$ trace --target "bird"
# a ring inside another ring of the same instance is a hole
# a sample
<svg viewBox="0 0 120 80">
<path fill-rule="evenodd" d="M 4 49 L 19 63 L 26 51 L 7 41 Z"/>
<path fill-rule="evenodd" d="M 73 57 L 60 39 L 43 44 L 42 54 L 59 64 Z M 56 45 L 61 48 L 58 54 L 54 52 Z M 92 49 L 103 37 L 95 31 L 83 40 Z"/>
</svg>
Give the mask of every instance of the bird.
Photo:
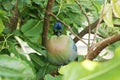
<svg viewBox="0 0 120 80">
<path fill-rule="evenodd" d="M 53 64 L 58 65 L 64 65 L 70 62 L 75 60 L 77 57 L 77 48 L 73 40 L 70 36 L 64 35 L 62 34 L 63 28 L 62 24 L 61 22 L 57 22 L 54 24 L 53 31 L 54 32 L 53 36 L 50 37 L 47 41 L 47 51 L 48 61 Z"/>
</svg>

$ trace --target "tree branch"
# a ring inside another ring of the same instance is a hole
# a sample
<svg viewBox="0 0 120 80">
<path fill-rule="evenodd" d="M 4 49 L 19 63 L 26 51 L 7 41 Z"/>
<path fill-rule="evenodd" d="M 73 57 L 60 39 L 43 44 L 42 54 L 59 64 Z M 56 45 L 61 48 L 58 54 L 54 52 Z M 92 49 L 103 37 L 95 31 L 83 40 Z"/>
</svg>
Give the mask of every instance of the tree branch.
<svg viewBox="0 0 120 80">
<path fill-rule="evenodd" d="M 82 37 L 89 32 L 89 27 L 87 27 L 77 35 L 80 37 Z M 88 26 L 91 26 L 91 30 L 93 30 L 97 25 L 99 21 L 99 19 L 98 19 L 93 23 Z M 75 43 L 76 42 L 79 40 L 76 36 L 74 39 Z M 102 22 L 103 22 L 103 21 L 102 20 Z"/>
<path fill-rule="evenodd" d="M 83 36 L 89 32 L 89 28 L 87 27 L 79 33 L 78 36 L 82 38 Z M 99 21 L 99 19 L 97 19 L 94 23 L 90 24 L 91 28 L 92 31 L 95 27 L 96 28 L 97 25 Z M 78 40 L 79 40 L 76 36 L 74 39 L 75 44 Z M 120 27 L 120 25 L 118 24 L 114 24 L 115 27 Z M 102 19 L 101 23 L 105 22 L 103 21 Z"/>
<path fill-rule="evenodd" d="M 50 17 L 49 13 L 51 12 L 53 4 L 54 4 L 54 0 L 48 0 L 48 1 L 45 14 L 43 27 L 42 38 L 42 45 L 46 47 L 47 38 L 48 30 L 49 25 Z"/>
<path fill-rule="evenodd" d="M 86 59 L 92 60 L 97 57 L 102 50 L 106 47 L 115 42 L 120 40 L 120 34 L 118 35 L 114 35 L 108 38 L 104 39 L 103 40 L 99 42 L 94 45 L 93 46 L 91 49 L 92 50 L 88 52 L 86 56 Z"/>
<path fill-rule="evenodd" d="M 12 9 L 13 16 L 12 17 L 8 17 L 10 18 L 10 22 L 9 23 L 5 23 L 6 27 L 7 25 L 11 31 L 14 31 L 16 29 L 19 17 L 18 2 L 18 0 L 16 0 L 14 7 L 13 11 Z"/>
<path fill-rule="evenodd" d="M 115 27 L 120 27 L 120 24 L 114 24 Z"/>
</svg>

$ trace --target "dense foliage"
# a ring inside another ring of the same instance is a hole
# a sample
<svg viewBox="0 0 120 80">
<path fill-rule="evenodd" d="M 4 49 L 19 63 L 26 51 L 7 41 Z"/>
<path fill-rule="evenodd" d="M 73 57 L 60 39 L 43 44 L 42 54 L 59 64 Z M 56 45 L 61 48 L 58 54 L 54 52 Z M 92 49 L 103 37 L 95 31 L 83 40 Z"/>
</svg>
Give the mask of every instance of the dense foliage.
<svg viewBox="0 0 120 80">
<path fill-rule="evenodd" d="M 78 61 L 72 62 L 64 66 L 60 67 L 50 63 L 47 61 L 47 57 L 46 53 L 47 53 L 45 46 L 42 45 L 42 34 L 43 30 L 44 18 L 46 11 L 46 7 L 49 0 L 0 0 L 0 80 L 38 80 L 42 79 L 47 80 L 106 80 L 104 79 L 111 80 L 119 80 L 120 68 L 120 60 L 119 62 L 120 56 L 120 43 L 119 41 L 107 47 L 107 49 L 111 50 L 115 56 L 111 59 L 106 61 L 103 57 L 108 54 L 107 53 L 101 56 L 97 56 L 93 61 L 85 60 L 82 59 L 86 58 L 82 55 L 78 55 Z M 82 30 L 83 30 L 91 24 L 98 20 L 99 19 L 101 19 L 100 23 L 98 23 L 97 27 L 89 32 L 87 32 L 96 35 L 97 32 L 97 37 L 95 37 L 95 41 L 98 42 L 114 35 L 119 35 L 120 31 L 120 11 L 119 9 L 120 5 L 120 1 L 118 0 L 55 0 L 53 5 L 52 12 L 55 16 L 55 17 L 51 15 L 49 24 L 48 37 L 48 38 L 53 34 L 52 30 L 53 24 L 59 20 L 59 19 L 66 24 L 70 25 L 71 28 L 76 35 Z M 66 34 L 66 31 L 70 31 L 68 27 L 64 25 L 64 29 L 63 34 Z M 93 45 L 92 43 L 90 46 Z"/>
</svg>

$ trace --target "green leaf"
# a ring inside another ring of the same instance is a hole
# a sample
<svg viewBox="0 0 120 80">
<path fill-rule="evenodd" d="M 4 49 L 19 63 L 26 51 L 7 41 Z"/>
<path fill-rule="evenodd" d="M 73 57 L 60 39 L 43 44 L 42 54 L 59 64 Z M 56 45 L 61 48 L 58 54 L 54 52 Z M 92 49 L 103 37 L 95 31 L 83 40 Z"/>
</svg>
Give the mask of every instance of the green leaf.
<svg viewBox="0 0 120 80">
<path fill-rule="evenodd" d="M 28 4 L 31 4 L 31 0 L 22 0 L 24 1 Z"/>
<path fill-rule="evenodd" d="M 44 56 L 38 55 L 34 53 L 30 53 L 32 54 L 29 54 L 32 62 L 35 66 L 37 75 L 35 76 L 37 76 L 37 80 L 38 80 L 43 77 L 48 73 L 52 71 L 57 70 L 57 67 L 51 64 L 46 60 Z"/>
<path fill-rule="evenodd" d="M 42 25 L 41 21 L 35 20 L 36 19 L 31 19 L 29 20 L 22 26 L 21 30 L 24 34 L 26 36 L 33 42 L 36 42 L 37 43 L 40 38 L 40 35 L 42 31 Z"/>
<path fill-rule="evenodd" d="M 56 80 L 54 77 L 49 74 L 48 73 L 45 77 L 45 80 Z"/>
<path fill-rule="evenodd" d="M 46 5 L 47 3 L 47 1 L 43 0 L 32 0 L 33 2 L 42 6 L 42 7 Z"/>
<path fill-rule="evenodd" d="M 33 0 L 33 2 L 35 2 L 37 4 L 41 4 L 41 0 Z"/>
<path fill-rule="evenodd" d="M 29 54 L 30 57 L 32 61 L 33 61 L 41 67 L 45 65 L 46 64 L 46 60 L 45 57 L 38 55 L 34 53 Z"/>
<path fill-rule="evenodd" d="M 28 42 L 29 46 L 35 50 L 41 54 L 39 55 L 43 55 L 44 57 L 48 56 L 45 54 L 47 53 L 44 47 L 39 44 L 35 44 L 30 42 L 29 40 Z"/>
<path fill-rule="evenodd" d="M 35 66 L 36 71 L 37 75 L 36 76 L 37 80 L 38 80 L 46 75 L 46 74 L 55 70 L 57 70 L 57 67 L 49 63 L 44 56 L 38 55 L 34 53 L 30 53 L 32 54 L 29 54 L 32 62 Z"/>
<path fill-rule="evenodd" d="M 116 52 L 115 57 L 118 57 L 119 59 L 120 53 L 120 44 L 119 47 L 116 48 L 115 52 L 115 54 Z"/>
<path fill-rule="evenodd" d="M 9 79 L 7 80 L 12 80 L 10 79 L 17 80 L 34 80 L 35 78 L 35 76 L 31 67 L 25 62 L 15 57 L 11 57 L 6 55 L 0 55 L 0 77 L 4 77 Z"/>
<path fill-rule="evenodd" d="M 111 3 L 113 7 L 113 11 L 115 16 L 119 18 L 120 18 L 120 9 L 119 11 L 120 5 L 120 0 L 111 0 Z"/>
<path fill-rule="evenodd" d="M 15 47 L 16 45 L 12 42 L 8 41 L 8 43 L 10 47 L 8 48 L 9 52 L 13 53 L 16 57 L 19 57 L 20 55 L 16 49 Z"/>
<path fill-rule="evenodd" d="M 7 16 L 5 11 L 1 10 L 0 11 L 0 18 L 4 21 L 9 22 L 9 18 Z"/>
<path fill-rule="evenodd" d="M 119 61 L 120 57 L 120 48 L 118 48 L 115 53 L 116 53 L 116 55 L 113 59 L 106 62 L 101 62 L 103 63 L 97 62 L 86 60 L 82 62 L 72 62 L 69 64 L 60 68 L 59 73 L 62 74 L 63 74 L 63 79 L 61 80 L 103 80 L 107 78 L 107 80 L 119 80 L 119 76 L 120 72 L 119 69 L 120 71 L 120 59 Z"/>
<path fill-rule="evenodd" d="M 78 61 L 81 61 L 85 59 L 85 56 L 83 55 L 78 55 Z"/>
<path fill-rule="evenodd" d="M 6 12 L 2 10 L 0 10 L 0 18 L 5 15 L 6 15 Z"/>
<path fill-rule="evenodd" d="M 18 8 L 21 13 L 25 8 L 25 6 L 30 5 L 31 4 L 31 0 L 18 0 Z M 9 0 L 9 4 L 10 2 L 13 6 L 13 8 L 16 3 L 16 0 L 12 0 L 11 3 Z"/>
<path fill-rule="evenodd" d="M 97 14 L 100 10 L 101 6 L 103 3 L 103 1 L 101 0 L 91 0 L 91 2 L 96 10 L 97 12 Z"/>
<path fill-rule="evenodd" d="M 103 35 L 103 37 L 109 37 L 109 35 L 107 31 L 106 33 L 106 29 L 103 28 L 104 25 L 98 28 L 100 29 L 98 30 L 101 35 Z"/>
<path fill-rule="evenodd" d="M 110 4 L 106 4 L 104 8 L 103 16 L 103 20 L 104 20 L 108 27 L 113 27 L 112 14 L 112 8 Z"/>
<path fill-rule="evenodd" d="M 46 73 L 46 68 L 48 67 L 45 66 L 40 68 L 39 66 L 40 69 L 38 71 L 36 77 L 37 75 L 37 80 L 38 80 L 43 77 L 44 77 Z"/>
<path fill-rule="evenodd" d="M 46 65 L 42 67 L 39 67 L 39 70 L 37 72 L 37 79 L 39 79 L 43 77 L 47 74 L 51 72 L 52 72 L 56 71 L 57 73 L 57 67 L 48 63 L 46 63 Z"/>
<path fill-rule="evenodd" d="M 8 49 L 10 53 L 13 53 L 16 57 L 21 59 L 25 61 L 25 62 L 31 66 L 32 69 L 33 67 L 33 63 L 32 65 L 31 60 L 30 62 L 26 56 L 27 54 L 22 51 L 15 43 L 8 41 L 8 43 L 10 47 Z"/>
<path fill-rule="evenodd" d="M 67 4 L 71 4 L 74 3 L 74 0 L 67 0 L 66 2 Z"/>
<path fill-rule="evenodd" d="M 2 4 L 5 10 L 10 10 L 14 7 L 11 3 L 10 1 L 6 0 L 2 2 Z"/>
<path fill-rule="evenodd" d="M 5 27 L 0 17 L 0 33 L 2 33 Z"/>
<path fill-rule="evenodd" d="M 48 73 L 45 77 L 45 80 L 61 80 L 61 76 L 56 76 L 54 77 L 49 74 Z"/>
</svg>

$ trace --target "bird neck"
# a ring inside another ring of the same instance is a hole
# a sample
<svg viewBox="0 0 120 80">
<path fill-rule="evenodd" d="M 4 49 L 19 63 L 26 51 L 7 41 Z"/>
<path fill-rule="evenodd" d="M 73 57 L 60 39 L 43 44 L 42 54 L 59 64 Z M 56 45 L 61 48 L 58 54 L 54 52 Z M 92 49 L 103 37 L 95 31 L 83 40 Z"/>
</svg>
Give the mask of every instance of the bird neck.
<svg viewBox="0 0 120 80">
<path fill-rule="evenodd" d="M 57 31 L 53 33 L 55 34 L 53 35 L 57 35 L 58 37 L 61 36 L 62 32 L 61 34 L 61 31 Z"/>
</svg>

